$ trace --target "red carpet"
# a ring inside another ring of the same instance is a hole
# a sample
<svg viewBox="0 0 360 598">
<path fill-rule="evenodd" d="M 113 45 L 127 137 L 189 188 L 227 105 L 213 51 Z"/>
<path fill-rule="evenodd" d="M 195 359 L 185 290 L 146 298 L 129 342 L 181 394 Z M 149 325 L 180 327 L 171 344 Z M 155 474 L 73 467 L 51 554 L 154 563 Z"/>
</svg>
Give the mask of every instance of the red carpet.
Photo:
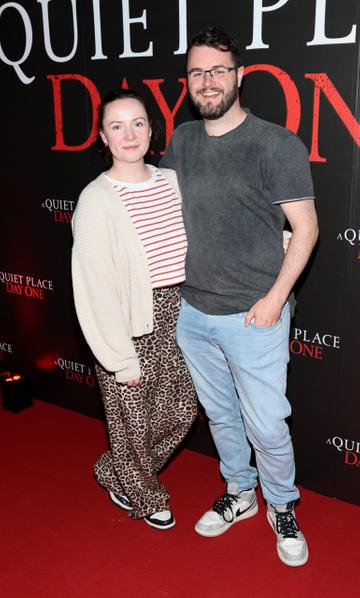
<svg viewBox="0 0 360 598">
<path fill-rule="evenodd" d="M 105 433 L 101 422 L 37 401 L 34 407 L 15 415 L 0 408 L 1 491 L 0 506 L 0 540 L 2 548 L 0 559 L 0 594 L 2 598 L 34 597 L 39 598 L 138 598 L 219 598 L 223 597 L 266 598 L 319 598 L 352 597 L 358 595 L 360 579 L 360 511 L 358 507 L 302 490 L 302 503 L 296 512 L 309 542 L 310 560 L 305 567 L 294 569 L 284 566 L 277 558 L 273 533 L 267 523 L 263 503 L 257 516 L 239 523 L 221 537 L 213 539 L 200 538 L 193 530 L 194 522 L 223 490 L 216 460 L 184 450 L 161 475 L 172 495 L 177 527 L 166 532 L 153 530 L 140 521 L 132 521 L 108 499 L 107 495 L 92 479 L 92 464 L 105 447 Z"/>
</svg>

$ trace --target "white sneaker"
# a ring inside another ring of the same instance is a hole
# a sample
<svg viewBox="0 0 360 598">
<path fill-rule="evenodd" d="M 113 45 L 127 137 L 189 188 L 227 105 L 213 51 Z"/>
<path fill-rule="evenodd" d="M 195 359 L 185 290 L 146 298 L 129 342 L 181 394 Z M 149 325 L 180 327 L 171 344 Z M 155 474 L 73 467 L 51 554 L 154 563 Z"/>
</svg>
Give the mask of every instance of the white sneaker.
<svg viewBox="0 0 360 598">
<path fill-rule="evenodd" d="M 175 526 L 176 522 L 170 509 L 167 509 L 162 511 L 153 513 L 149 515 L 144 517 L 144 521 L 149 525 L 154 528 L 162 530 L 166 530 L 171 528 Z"/>
<path fill-rule="evenodd" d="M 254 515 L 258 512 L 258 508 L 256 496 L 254 488 L 249 490 L 244 490 L 236 494 L 232 494 L 228 492 L 215 501 L 212 510 L 208 511 L 200 518 L 195 527 L 195 531 L 200 535 L 207 537 L 215 537 L 225 532 L 235 523 L 248 518 Z"/>
<path fill-rule="evenodd" d="M 295 517 L 294 508 L 294 501 L 281 505 L 275 505 L 268 502 L 267 518 L 277 537 L 277 552 L 280 559 L 283 563 L 289 566 L 295 567 L 304 565 L 308 559 L 308 550 L 306 541 L 300 529 Z"/>
</svg>

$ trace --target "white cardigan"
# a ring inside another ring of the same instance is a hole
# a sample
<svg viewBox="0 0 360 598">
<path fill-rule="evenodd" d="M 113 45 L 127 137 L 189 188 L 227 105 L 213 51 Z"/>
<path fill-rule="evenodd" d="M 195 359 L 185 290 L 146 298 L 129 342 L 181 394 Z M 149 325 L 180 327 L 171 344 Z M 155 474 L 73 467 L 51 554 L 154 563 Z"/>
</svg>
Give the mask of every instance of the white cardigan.
<svg viewBox="0 0 360 598">
<path fill-rule="evenodd" d="M 118 383 L 141 377 L 140 367 L 132 339 L 153 332 L 153 298 L 147 261 L 144 249 L 126 210 L 106 176 L 102 173 L 83 190 L 79 198 L 72 221 L 74 240 L 72 252 L 72 271 L 73 287 L 76 311 L 84 335 L 94 355 L 106 370 L 114 372 Z M 168 169 L 160 169 L 164 175 L 180 195 L 175 172 Z"/>
</svg>

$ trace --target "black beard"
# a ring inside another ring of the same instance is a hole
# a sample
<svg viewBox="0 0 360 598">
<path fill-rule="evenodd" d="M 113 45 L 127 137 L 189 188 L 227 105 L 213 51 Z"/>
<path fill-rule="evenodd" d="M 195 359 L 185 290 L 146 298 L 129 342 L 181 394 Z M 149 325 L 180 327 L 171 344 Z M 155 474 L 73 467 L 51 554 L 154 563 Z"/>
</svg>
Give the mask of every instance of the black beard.
<svg viewBox="0 0 360 598">
<path fill-rule="evenodd" d="M 217 106 L 205 105 L 201 104 L 196 98 L 196 97 L 190 94 L 190 98 L 202 117 L 208 120 L 215 120 L 221 118 L 232 106 L 238 98 L 238 88 L 235 84 L 232 89 L 224 95 L 221 101 Z M 217 91 L 221 91 L 216 88 L 212 88 Z"/>
</svg>

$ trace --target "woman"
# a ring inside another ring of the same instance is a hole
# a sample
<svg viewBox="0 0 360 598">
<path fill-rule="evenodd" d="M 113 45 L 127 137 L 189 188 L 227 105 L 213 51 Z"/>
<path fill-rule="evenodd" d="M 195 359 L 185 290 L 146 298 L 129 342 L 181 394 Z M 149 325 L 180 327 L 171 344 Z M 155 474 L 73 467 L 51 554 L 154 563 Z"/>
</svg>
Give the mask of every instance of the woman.
<svg viewBox="0 0 360 598">
<path fill-rule="evenodd" d="M 116 504 L 128 511 L 131 518 L 143 518 L 146 523 L 158 529 L 169 529 L 175 525 L 167 491 L 156 475 L 186 434 L 196 414 L 196 399 L 190 377 L 175 341 L 175 327 L 180 301 L 179 284 L 185 279 L 184 264 L 187 244 L 181 211 L 180 195 L 169 183 L 160 170 L 143 162 L 151 140 L 151 125 L 144 101 L 134 90 L 123 90 L 109 93 L 99 107 L 99 134 L 111 159 L 111 169 L 101 174 L 82 191 L 73 218 L 74 243 L 72 257 L 72 272 L 76 311 L 85 337 L 97 361 L 96 371 L 104 404 L 111 450 L 102 455 L 95 465 L 95 476 Z M 167 171 L 173 178 L 176 186 L 175 172 Z"/>
</svg>

